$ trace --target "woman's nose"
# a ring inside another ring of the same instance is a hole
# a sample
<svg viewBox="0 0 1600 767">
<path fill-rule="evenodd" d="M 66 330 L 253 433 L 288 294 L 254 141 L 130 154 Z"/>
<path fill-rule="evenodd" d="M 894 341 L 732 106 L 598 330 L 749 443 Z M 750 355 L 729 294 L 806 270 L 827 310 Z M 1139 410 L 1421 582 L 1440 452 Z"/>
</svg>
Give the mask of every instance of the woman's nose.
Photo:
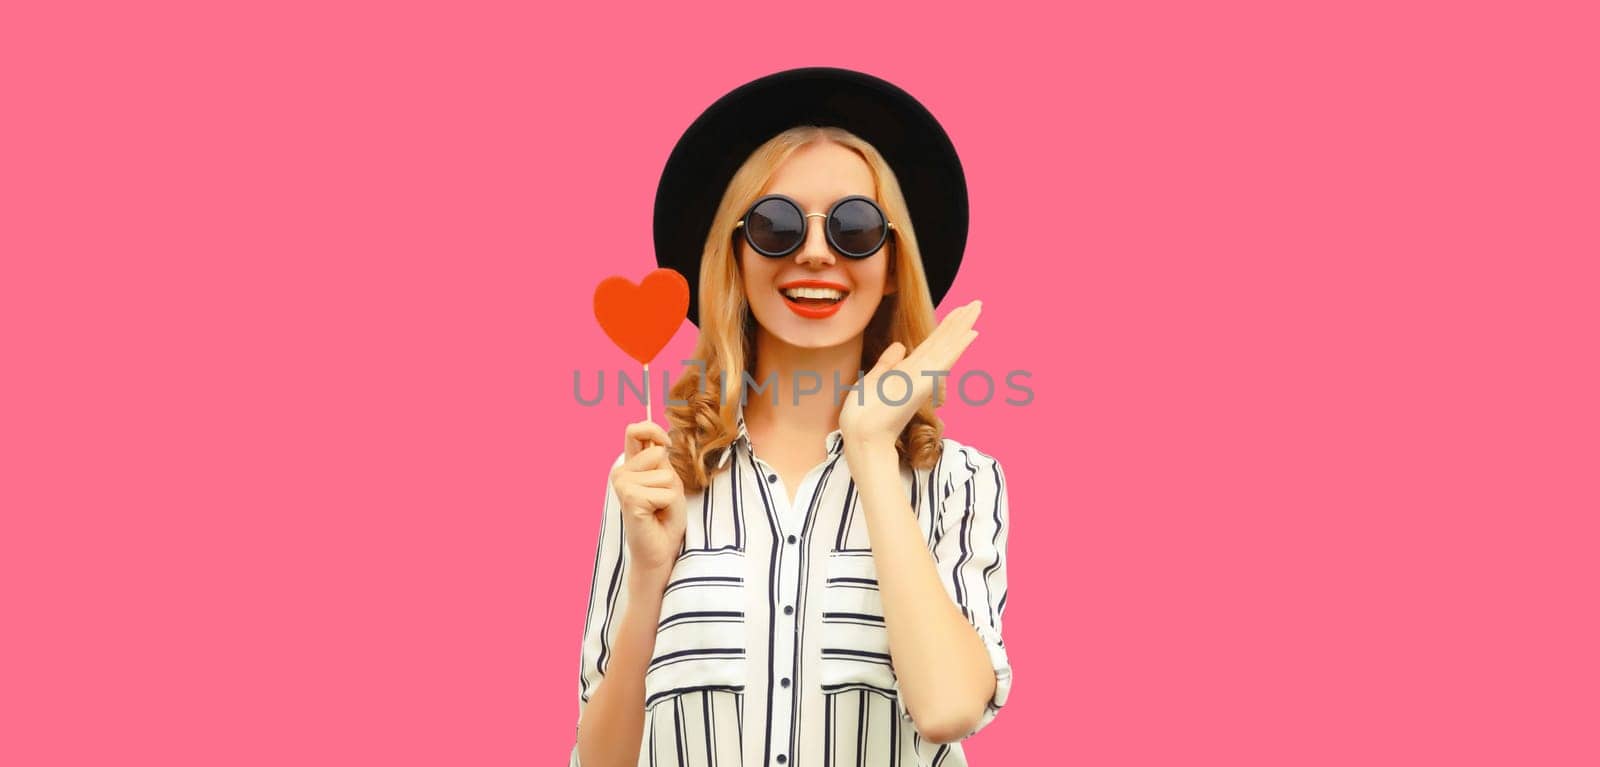
<svg viewBox="0 0 1600 767">
<path fill-rule="evenodd" d="M 823 266 L 833 265 L 835 259 L 826 237 L 826 216 L 819 214 L 812 214 L 807 217 L 807 233 L 801 248 L 797 251 L 796 263 L 802 265 L 812 264 Z M 811 226 L 815 222 L 815 229 Z"/>
</svg>

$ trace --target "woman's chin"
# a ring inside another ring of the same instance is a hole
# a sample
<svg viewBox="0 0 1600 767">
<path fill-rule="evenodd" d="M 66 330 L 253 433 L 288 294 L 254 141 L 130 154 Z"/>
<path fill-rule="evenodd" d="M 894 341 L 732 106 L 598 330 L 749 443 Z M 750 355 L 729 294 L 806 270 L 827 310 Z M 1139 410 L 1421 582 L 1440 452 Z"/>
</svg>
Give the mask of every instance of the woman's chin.
<svg viewBox="0 0 1600 767">
<path fill-rule="evenodd" d="M 756 321 L 770 336 L 790 347 L 811 350 L 832 348 L 844 345 L 854 340 L 864 332 L 871 316 L 860 317 L 849 307 L 825 317 L 812 318 L 798 315 L 785 305 L 763 306 L 756 313 Z"/>
<path fill-rule="evenodd" d="M 804 324 L 786 322 L 773 333 L 779 340 L 792 347 L 804 349 L 825 349 L 841 346 L 853 340 L 865 328 L 855 328 L 836 317 L 825 320 L 803 320 Z"/>
<path fill-rule="evenodd" d="M 807 349 L 825 348 L 831 345 L 830 341 L 835 334 L 829 333 L 817 328 L 800 328 L 785 327 L 772 330 L 772 335 L 784 344 L 791 347 Z"/>
</svg>

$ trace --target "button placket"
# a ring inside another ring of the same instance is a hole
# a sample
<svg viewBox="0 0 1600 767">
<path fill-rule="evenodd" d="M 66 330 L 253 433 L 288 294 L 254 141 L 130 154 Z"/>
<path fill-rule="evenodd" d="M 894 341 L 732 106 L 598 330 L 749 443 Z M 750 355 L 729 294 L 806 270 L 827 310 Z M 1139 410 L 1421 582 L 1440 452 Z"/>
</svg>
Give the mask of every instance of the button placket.
<svg viewBox="0 0 1600 767">
<path fill-rule="evenodd" d="M 793 730 L 796 706 L 799 702 L 794 694 L 790 669 L 798 668 L 797 645 L 800 617 L 795 609 L 801 589 L 799 581 L 800 563 L 806 552 L 799 534 L 806 519 L 794 517 L 793 509 L 809 509 L 822 471 L 833 462 L 834 456 L 807 472 L 792 507 L 778 474 L 756 456 L 756 461 L 773 490 L 771 494 L 785 550 L 780 558 L 777 593 L 788 597 L 783 607 L 778 636 L 774 638 L 774 656 L 771 660 L 772 675 L 767 681 L 790 693 L 775 696 L 779 704 L 774 709 L 773 748 L 776 764 L 785 765 L 788 761 L 787 748 L 795 740 Z"/>
</svg>

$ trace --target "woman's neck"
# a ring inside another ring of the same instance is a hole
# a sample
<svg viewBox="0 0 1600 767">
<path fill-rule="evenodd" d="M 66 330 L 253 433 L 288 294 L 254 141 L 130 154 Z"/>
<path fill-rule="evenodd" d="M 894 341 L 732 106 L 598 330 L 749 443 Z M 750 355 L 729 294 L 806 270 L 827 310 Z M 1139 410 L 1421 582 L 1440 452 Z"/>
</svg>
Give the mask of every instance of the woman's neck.
<svg viewBox="0 0 1600 767">
<path fill-rule="evenodd" d="M 753 380 L 764 389 L 758 394 L 752 386 L 746 394 L 745 415 L 747 425 L 754 424 L 761 431 L 778 422 L 787 430 L 796 426 L 825 433 L 837 429 L 842 399 L 836 397 L 835 377 L 840 392 L 856 383 L 861 374 L 862 337 L 858 336 L 842 345 L 824 348 L 802 348 L 786 343 L 762 328 L 757 330 L 757 349 Z"/>
</svg>

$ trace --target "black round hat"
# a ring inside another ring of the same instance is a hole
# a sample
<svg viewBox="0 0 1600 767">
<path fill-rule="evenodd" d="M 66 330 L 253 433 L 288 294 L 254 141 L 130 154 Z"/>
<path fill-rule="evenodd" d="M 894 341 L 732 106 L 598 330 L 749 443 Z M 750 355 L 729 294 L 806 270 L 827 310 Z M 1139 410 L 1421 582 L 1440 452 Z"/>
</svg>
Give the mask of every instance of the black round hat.
<svg viewBox="0 0 1600 767">
<path fill-rule="evenodd" d="M 841 127 L 862 138 L 879 150 L 899 180 L 912 220 L 933 302 L 937 304 L 948 290 L 958 270 L 967 237 L 969 213 L 965 177 L 955 148 L 940 124 L 924 106 L 899 87 L 872 75 L 840 68 L 816 67 L 781 71 L 744 84 L 716 101 L 690 125 L 671 152 L 660 179 L 654 205 L 654 241 L 658 266 L 677 270 L 693 285 L 687 319 L 698 324 L 698 284 L 700 263 L 713 217 L 732 176 L 757 147 L 780 132 L 801 124 Z"/>
</svg>

